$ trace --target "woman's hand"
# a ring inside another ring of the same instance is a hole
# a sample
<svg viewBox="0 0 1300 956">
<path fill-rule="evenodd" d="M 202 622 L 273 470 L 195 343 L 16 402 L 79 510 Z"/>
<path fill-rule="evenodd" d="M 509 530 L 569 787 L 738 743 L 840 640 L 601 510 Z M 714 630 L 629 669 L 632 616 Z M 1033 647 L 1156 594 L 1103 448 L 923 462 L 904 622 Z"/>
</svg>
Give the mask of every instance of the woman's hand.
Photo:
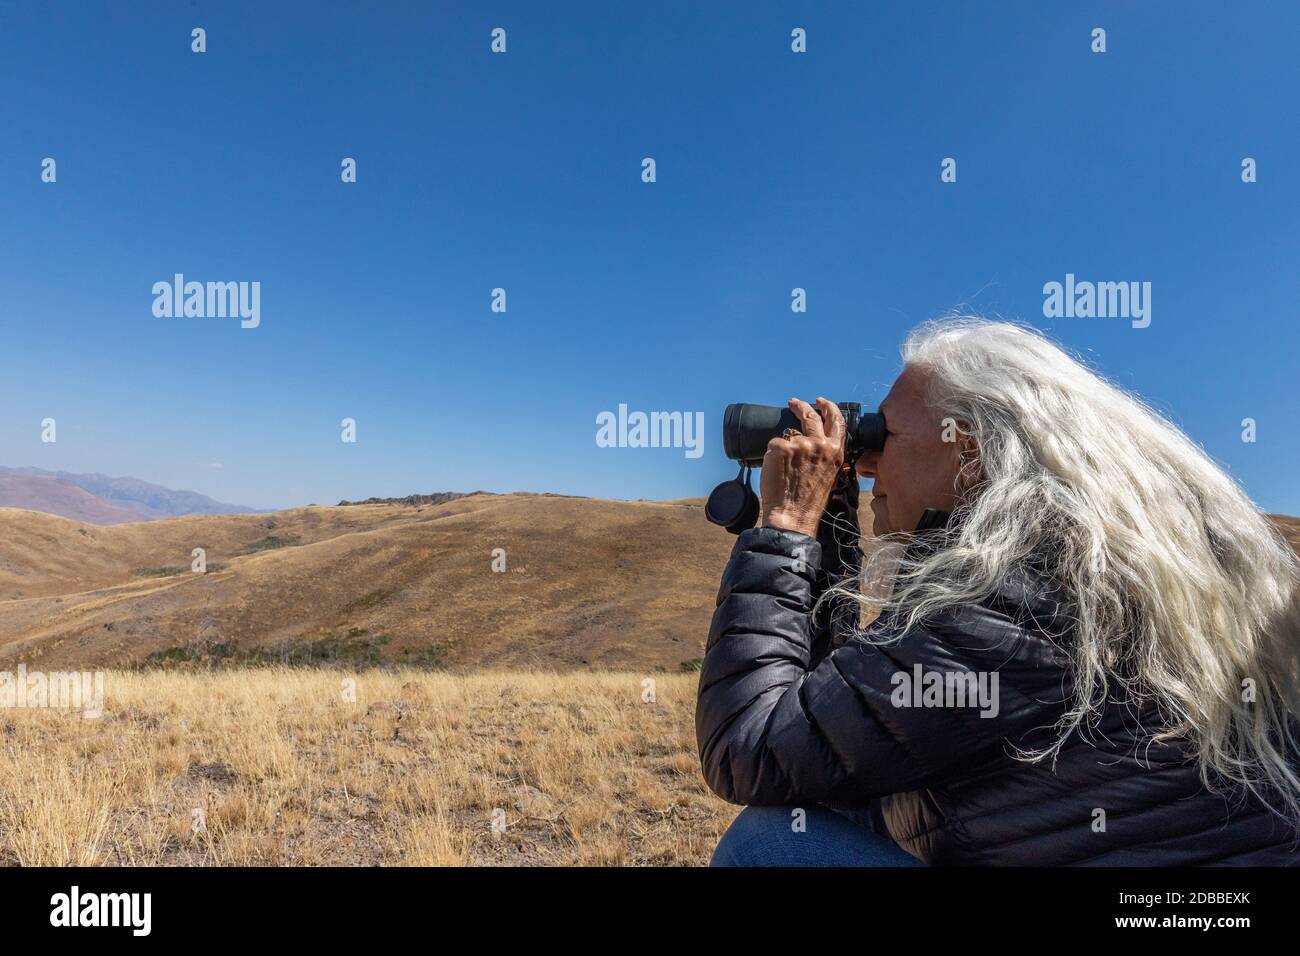
<svg viewBox="0 0 1300 956">
<path fill-rule="evenodd" d="M 771 439 L 763 460 L 760 487 L 762 525 L 816 536 L 820 519 L 843 463 L 845 430 L 845 422 L 839 407 L 824 398 L 818 398 L 814 407 L 799 399 L 790 399 L 789 406 L 801 423 L 802 433 Z"/>
</svg>

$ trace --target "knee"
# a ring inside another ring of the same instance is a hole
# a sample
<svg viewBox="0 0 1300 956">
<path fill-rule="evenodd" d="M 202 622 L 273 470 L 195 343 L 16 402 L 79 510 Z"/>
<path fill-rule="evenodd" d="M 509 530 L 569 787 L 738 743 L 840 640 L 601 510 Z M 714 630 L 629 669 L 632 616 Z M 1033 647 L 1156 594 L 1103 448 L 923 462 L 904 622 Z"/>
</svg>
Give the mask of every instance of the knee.
<svg viewBox="0 0 1300 956">
<path fill-rule="evenodd" d="M 723 867 L 854 866 L 917 866 L 921 862 L 901 849 L 886 835 L 880 834 L 838 812 L 815 805 L 803 808 L 788 806 L 744 808 L 724 835 L 716 848 L 710 865 Z"/>
<path fill-rule="evenodd" d="M 796 808 L 783 806 L 745 806 L 726 831 L 716 847 L 710 862 L 710 867 L 744 867 L 781 865 L 785 861 L 791 836 L 794 832 L 792 825 L 795 815 L 802 812 Z"/>
</svg>

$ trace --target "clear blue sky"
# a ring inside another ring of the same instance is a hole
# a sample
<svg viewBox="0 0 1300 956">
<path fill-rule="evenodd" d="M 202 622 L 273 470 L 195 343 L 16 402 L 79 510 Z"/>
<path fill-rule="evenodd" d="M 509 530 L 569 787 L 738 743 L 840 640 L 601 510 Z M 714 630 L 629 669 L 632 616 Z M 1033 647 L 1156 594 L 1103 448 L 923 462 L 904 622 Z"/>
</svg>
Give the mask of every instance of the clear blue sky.
<svg viewBox="0 0 1300 956">
<path fill-rule="evenodd" d="M 898 370 L 897 345 L 911 325 L 960 305 L 1044 327 L 1175 419 L 1270 510 L 1300 514 L 1296 449 L 1300 224 L 1300 6 L 1287 3 L 753 3 L 169 3 L 0 3 L 0 463 L 128 475 L 261 507 L 478 487 L 651 499 L 702 494 L 731 473 L 717 431 L 727 401 L 782 402 L 792 394 L 877 402 Z M 244 330 L 231 320 L 154 318 L 150 286 L 178 271 L 193 279 L 261 281 L 261 328 Z M 1136 331 L 1126 319 L 1044 319 L 1042 285 L 1070 271 L 1082 279 L 1153 282 L 1152 326 Z M 598 449 L 595 416 L 622 403 L 639 410 L 706 411 L 706 455 L 691 461 L 678 449 Z M 342 157 L 357 158 L 359 183 L 340 183 Z M 358 443 L 339 441 L 341 418 L 358 420 Z M 58 444 L 40 443 L 39 422 L 57 419 Z M 490 289 L 507 289 L 508 313 L 490 312 Z M 789 311 L 794 286 L 808 289 L 808 313 Z M 1241 183 L 1240 161 L 1257 158 L 1259 182 Z M 190 52 L 192 27 L 207 29 L 208 53 Z M 807 29 L 808 54 L 790 52 L 792 28 Z M 958 160 L 958 182 L 940 183 L 942 158 Z M 495 26 L 507 29 L 507 54 L 488 51 Z M 1240 441 L 1242 418 L 1258 420 L 1258 443 Z M 1089 51 L 1094 26 L 1107 29 L 1107 53 Z M 58 183 L 39 181 L 45 156 L 57 159 Z M 640 182 L 644 156 L 656 158 L 658 182 Z"/>
</svg>

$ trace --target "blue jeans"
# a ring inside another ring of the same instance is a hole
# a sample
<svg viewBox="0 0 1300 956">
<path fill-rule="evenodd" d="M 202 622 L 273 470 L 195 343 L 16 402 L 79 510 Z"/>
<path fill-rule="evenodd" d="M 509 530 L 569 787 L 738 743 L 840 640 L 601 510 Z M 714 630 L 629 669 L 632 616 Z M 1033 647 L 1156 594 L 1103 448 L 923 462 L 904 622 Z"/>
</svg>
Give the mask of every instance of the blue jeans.
<svg viewBox="0 0 1300 956">
<path fill-rule="evenodd" d="M 811 805 L 803 809 L 802 830 L 796 828 L 796 808 L 748 806 L 737 816 L 716 847 L 710 863 L 711 867 L 808 867 L 923 866 L 922 862 L 897 846 L 880 825 L 877 833 L 868 814 L 859 814 L 856 819 L 824 807 Z"/>
</svg>

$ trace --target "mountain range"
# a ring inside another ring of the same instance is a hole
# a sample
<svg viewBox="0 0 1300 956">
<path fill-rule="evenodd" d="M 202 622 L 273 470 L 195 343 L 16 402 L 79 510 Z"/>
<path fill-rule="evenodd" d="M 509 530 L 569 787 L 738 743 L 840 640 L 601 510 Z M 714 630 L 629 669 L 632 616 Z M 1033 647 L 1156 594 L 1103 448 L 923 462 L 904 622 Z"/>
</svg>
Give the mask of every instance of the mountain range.
<svg viewBox="0 0 1300 956">
<path fill-rule="evenodd" d="M 40 511 L 98 525 L 107 525 L 151 520 L 188 515 L 240 514 L 258 513 L 259 509 L 221 502 L 193 491 L 174 490 L 131 477 L 112 477 L 99 473 L 81 474 L 28 467 L 0 467 L 0 506 Z"/>
</svg>

